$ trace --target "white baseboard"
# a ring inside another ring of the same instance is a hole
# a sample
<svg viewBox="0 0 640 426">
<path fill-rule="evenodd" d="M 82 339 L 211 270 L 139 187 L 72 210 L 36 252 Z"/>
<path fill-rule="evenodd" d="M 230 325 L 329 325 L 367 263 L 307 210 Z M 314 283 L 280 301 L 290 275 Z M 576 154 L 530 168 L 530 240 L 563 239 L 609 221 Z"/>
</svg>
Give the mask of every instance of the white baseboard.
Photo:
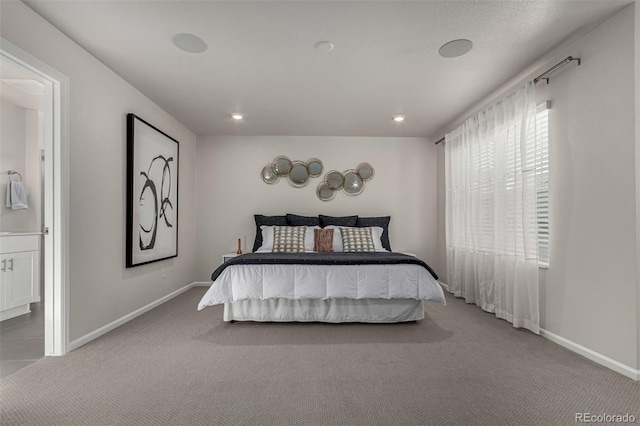
<svg viewBox="0 0 640 426">
<path fill-rule="evenodd" d="M 610 358 L 558 335 L 544 329 L 540 329 L 540 335 L 557 344 L 583 356 L 599 364 L 617 372 L 636 381 L 640 381 L 640 370 L 635 369 Z"/>
<path fill-rule="evenodd" d="M 109 332 L 131 320 L 143 314 L 177 296 L 197 285 L 210 285 L 210 283 L 203 283 L 193 282 L 136 310 L 118 319 L 95 330 L 69 343 L 68 350 L 70 352 Z"/>
<path fill-rule="evenodd" d="M 0 314 L 0 321 L 3 321 L 9 319 L 26 314 L 31 312 L 30 308 L 30 304 L 26 304 L 21 306 L 20 306 L 1 311 Z"/>
<path fill-rule="evenodd" d="M 195 282 L 191 284 L 194 286 L 201 286 L 210 287 L 212 283 L 212 282 L 208 281 L 210 282 Z"/>
<path fill-rule="evenodd" d="M 561 346 L 587 358 L 601 365 L 619 373 L 636 381 L 640 381 L 640 371 L 610 358 L 565 338 L 541 328 L 540 331 L 540 335 L 553 342 Z M 440 281 L 437 282 L 446 290 L 450 292 L 448 285 Z"/>
</svg>

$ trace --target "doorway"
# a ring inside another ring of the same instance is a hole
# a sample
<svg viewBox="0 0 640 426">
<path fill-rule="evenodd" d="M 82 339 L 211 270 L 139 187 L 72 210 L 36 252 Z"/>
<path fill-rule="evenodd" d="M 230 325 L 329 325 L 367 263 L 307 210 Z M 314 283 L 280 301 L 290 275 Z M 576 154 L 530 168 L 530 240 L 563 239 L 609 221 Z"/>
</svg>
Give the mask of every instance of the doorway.
<svg viewBox="0 0 640 426">
<path fill-rule="evenodd" d="M 44 276 L 42 272 L 42 231 L 44 220 L 42 151 L 44 151 L 43 127 L 45 92 L 46 83 L 40 76 L 6 58 L 0 58 L 0 170 L 3 176 L 0 182 L 7 192 L 6 203 L 0 210 L 0 375 L 4 377 L 44 356 Z"/>
<path fill-rule="evenodd" d="M 40 249 L 43 254 L 40 268 L 43 284 L 41 311 L 44 333 L 43 356 L 52 356 L 65 355 L 68 350 L 68 294 L 67 290 L 68 264 L 68 92 L 69 81 L 66 76 L 5 40 L 0 38 L 0 80 L 10 70 L 14 72 L 21 71 L 26 76 L 25 80 L 32 80 L 42 87 L 42 107 L 38 114 L 39 125 L 42 132 L 41 145 L 36 153 L 41 169 L 39 176 L 33 178 L 40 179 L 42 193 L 40 231 L 42 235 Z"/>
</svg>

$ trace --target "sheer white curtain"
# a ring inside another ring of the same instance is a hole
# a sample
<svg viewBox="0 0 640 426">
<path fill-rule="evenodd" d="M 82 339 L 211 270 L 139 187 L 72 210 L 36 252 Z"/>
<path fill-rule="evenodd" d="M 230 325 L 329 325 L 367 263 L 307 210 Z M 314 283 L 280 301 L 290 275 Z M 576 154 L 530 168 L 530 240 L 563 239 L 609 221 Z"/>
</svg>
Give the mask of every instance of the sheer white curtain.
<svg viewBox="0 0 640 426">
<path fill-rule="evenodd" d="M 530 81 L 512 95 L 468 120 L 458 128 L 445 136 L 446 214 L 447 269 L 449 291 L 512 323 L 516 327 L 523 327 L 539 334 L 538 271 L 538 250 L 536 216 L 536 116 L 535 87 Z"/>
</svg>

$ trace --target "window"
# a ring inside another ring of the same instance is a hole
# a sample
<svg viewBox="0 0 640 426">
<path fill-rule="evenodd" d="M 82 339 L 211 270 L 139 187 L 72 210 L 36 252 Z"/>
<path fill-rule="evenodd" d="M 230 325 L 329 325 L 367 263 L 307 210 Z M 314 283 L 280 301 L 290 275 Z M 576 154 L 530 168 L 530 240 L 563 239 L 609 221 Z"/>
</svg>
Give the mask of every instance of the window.
<svg viewBox="0 0 640 426">
<path fill-rule="evenodd" d="M 538 106 L 535 123 L 536 127 L 535 132 L 529 132 L 526 148 L 526 158 L 523 164 L 524 168 L 520 168 L 521 156 L 519 150 L 515 149 L 517 138 L 521 131 L 521 126 L 516 125 L 513 132 L 508 132 L 509 143 L 506 179 L 506 186 L 509 191 L 518 191 L 518 187 L 526 178 L 520 179 L 517 174 L 531 171 L 535 173 L 534 179 L 536 187 L 536 217 L 539 267 L 549 267 L 549 151 L 548 144 L 549 140 L 548 123 L 548 104 L 546 103 Z M 524 232 L 521 222 L 512 222 L 514 217 L 520 217 L 523 211 L 510 200 L 506 205 L 507 209 L 506 220 L 510 226 L 516 227 L 519 233 Z M 524 253 L 524 249 L 520 244 L 516 247 L 504 247 L 518 253 Z"/>
<path fill-rule="evenodd" d="M 456 207 L 468 211 L 468 216 L 455 224 L 448 236 L 448 245 L 478 252 L 525 256 L 524 240 L 537 240 L 539 267 L 549 267 L 549 155 L 548 108 L 546 103 L 538 107 L 535 117 L 535 128 L 528 129 L 525 151 L 521 153 L 519 140 L 522 134 L 521 122 L 514 120 L 510 126 L 505 126 L 499 136 L 491 130 L 495 127 L 495 117 L 488 113 L 470 125 L 477 129 L 473 143 L 468 143 L 466 155 L 458 156 L 458 182 L 466 182 L 467 186 L 453 186 L 448 189 L 448 196 Z M 522 194 L 525 186 L 535 185 L 535 212 L 523 219 Z M 511 238 L 512 235 L 522 235 L 530 231 L 529 238 Z M 525 222 L 532 225 L 526 230 Z M 501 138 L 500 144 L 495 140 Z"/>
<path fill-rule="evenodd" d="M 535 158 L 536 166 L 537 206 L 537 217 L 538 239 L 539 261 L 541 267 L 549 267 L 550 252 L 549 239 L 549 142 L 548 119 L 548 112 L 547 103 L 538 108 L 536 124 L 537 124 L 535 145 L 537 146 Z"/>
<path fill-rule="evenodd" d="M 549 140 L 548 123 L 548 103 L 538 105 L 536 116 L 536 127 L 535 132 L 530 132 L 527 140 L 526 155 L 523 172 L 534 171 L 536 188 L 536 218 L 539 267 L 549 267 L 549 151 L 548 144 Z M 515 150 L 509 152 L 509 176 L 516 175 L 520 168 L 516 165 L 520 162 L 520 155 Z M 515 133 L 519 134 L 521 126 L 517 126 Z M 517 247 L 518 252 L 524 252 L 523 247 Z M 512 212 L 517 215 L 522 214 L 520 210 Z M 518 226 L 518 231 L 523 233 L 522 226 Z M 511 184 L 508 177 L 507 186 Z M 516 144 L 509 144 L 510 148 Z"/>
</svg>

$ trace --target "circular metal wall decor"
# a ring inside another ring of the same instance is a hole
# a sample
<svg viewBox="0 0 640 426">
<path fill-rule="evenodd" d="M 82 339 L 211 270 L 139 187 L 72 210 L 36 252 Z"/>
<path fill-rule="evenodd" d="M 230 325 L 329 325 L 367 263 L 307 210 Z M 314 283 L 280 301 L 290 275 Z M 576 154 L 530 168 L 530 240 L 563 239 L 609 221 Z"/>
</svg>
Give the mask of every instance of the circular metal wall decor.
<svg viewBox="0 0 640 426">
<path fill-rule="evenodd" d="M 322 174 L 323 170 L 323 164 L 319 159 L 315 158 L 310 158 L 312 159 L 307 160 L 307 166 L 309 173 L 310 177 L 318 177 Z"/>
<path fill-rule="evenodd" d="M 301 161 L 294 161 L 291 166 L 290 171 L 288 175 L 288 180 L 291 186 L 296 187 L 302 187 L 306 186 L 309 182 L 311 177 L 306 163 Z"/>
<path fill-rule="evenodd" d="M 368 163 L 360 163 L 356 169 L 357 174 L 361 177 L 364 182 L 371 180 L 374 176 L 375 172 L 372 166 Z"/>
<path fill-rule="evenodd" d="M 268 184 L 275 184 L 281 179 L 277 171 L 274 163 L 270 163 L 265 166 L 264 167 L 261 172 L 261 177 L 264 182 Z"/>
<path fill-rule="evenodd" d="M 284 156 L 279 156 L 274 159 L 273 163 L 277 172 L 279 176 L 287 176 L 292 168 L 292 162 L 288 157 Z"/>
<path fill-rule="evenodd" d="M 335 196 L 336 191 L 329 186 L 328 183 L 323 181 L 318 186 L 316 192 L 318 198 L 322 201 L 331 201 Z"/>
<path fill-rule="evenodd" d="M 272 163 L 268 164 L 262 169 L 261 174 L 262 180 L 268 184 L 276 184 L 280 179 L 280 177 L 287 177 L 288 182 L 295 187 L 304 187 L 309 183 L 310 179 L 321 175 L 324 169 L 323 163 L 318 158 L 312 158 L 305 162 L 296 160 L 292 162 L 287 156 L 279 156 L 274 159 Z"/>
<path fill-rule="evenodd" d="M 308 185 L 311 179 L 322 175 L 324 164 L 317 158 L 311 158 L 305 162 L 297 160 L 292 162 L 287 156 L 278 156 L 261 170 L 261 179 L 268 184 L 277 184 L 281 177 L 286 177 L 291 186 L 298 188 Z M 316 196 L 323 201 L 331 201 L 335 196 L 336 192 L 342 190 L 346 195 L 353 196 L 361 194 L 365 188 L 365 183 L 373 178 L 375 174 L 374 168 L 368 163 L 362 162 L 355 169 L 342 172 L 332 170 L 325 174 L 324 180 L 316 187 Z"/>
<path fill-rule="evenodd" d="M 343 191 L 348 195 L 353 196 L 361 194 L 363 192 L 365 185 L 364 181 L 355 170 L 349 170 L 344 172 L 344 176 Z"/>
<path fill-rule="evenodd" d="M 337 191 L 342 190 L 347 196 L 355 196 L 361 194 L 364 190 L 366 185 L 365 183 L 373 178 L 375 173 L 374 168 L 368 163 L 363 162 L 359 164 L 355 170 L 349 170 L 342 172 L 332 170 L 326 174 L 323 182 L 318 185 L 316 192 L 318 198 L 323 201 L 329 201 L 333 199 Z"/>
<path fill-rule="evenodd" d="M 337 190 L 342 188 L 344 181 L 344 177 L 342 173 L 334 170 L 327 173 L 325 177 L 325 181 L 330 188 L 333 189 Z"/>
</svg>

